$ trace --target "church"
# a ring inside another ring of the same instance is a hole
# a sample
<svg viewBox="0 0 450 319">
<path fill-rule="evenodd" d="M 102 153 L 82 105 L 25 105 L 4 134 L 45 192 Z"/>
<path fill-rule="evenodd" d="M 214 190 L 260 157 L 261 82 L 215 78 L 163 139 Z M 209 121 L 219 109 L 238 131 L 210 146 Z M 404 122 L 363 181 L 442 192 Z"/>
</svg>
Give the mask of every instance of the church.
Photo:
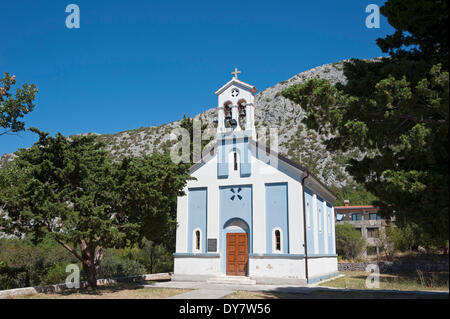
<svg viewBox="0 0 450 319">
<path fill-rule="evenodd" d="M 201 161 L 190 168 L 190 175 L 196 179 L 188 181 L 184 190 L 185 194 L 177 199 L 177 211 L 176 251 L 174 255 L 174 273 L 171 280 L 243 283 L 252 284 L 309 284 L 338 275 L 335 241 L 334 203 L 335 195 L 306 168 L 290 160 L 267 147 L 258 143 L 254 118 L 255 111 L 254 96 L 257 91 L 255 87 L 240 80 L 237 76 L 240 72 L 235 69 L 234 76 L 231 80 L 214 93 L 218 96 L 217 115 L 217 132 L 214 144 L 203 152 Z"/>
</svg>

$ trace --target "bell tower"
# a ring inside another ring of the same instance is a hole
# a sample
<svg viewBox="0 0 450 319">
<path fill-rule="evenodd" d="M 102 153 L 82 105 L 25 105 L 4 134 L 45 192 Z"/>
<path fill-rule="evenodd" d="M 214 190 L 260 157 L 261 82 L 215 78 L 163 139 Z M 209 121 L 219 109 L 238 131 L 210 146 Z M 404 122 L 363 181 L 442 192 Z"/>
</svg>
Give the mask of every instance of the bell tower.
<svg viewBox="0 0 450 319">
<path fill-rule="evenodd" d="M 254 94 L 258 91 L 255 87 L 238 79 L 238 74 L 242 72 L 236 69 L 231 73 L 235 76 L 231 80 L 214 93 L 218 96 L 217 117 L 217 125 L 218 123 L 217 134 L 234 135 L 231 133 L 242 131 L 249 137 L 256 139 L 256 135 L 254 121 Z"/>
<path fill-rule="evenodd" d="M 254 94 L 258 91 L 255 87 L 238 79 L 239 71 L 235 68 L 232 79 L 214 93 L 218 96 L 217 117 L 217 130 L 216 139 L 218 143 L 218 178 L 228 178 L 230 174 L 237 174 L 241 177 L 247 177 L 251 175 L 251 168 L 249 143 L 250 139 L 256 140 L 256 132 L 254 120 Z"/>
</svg>

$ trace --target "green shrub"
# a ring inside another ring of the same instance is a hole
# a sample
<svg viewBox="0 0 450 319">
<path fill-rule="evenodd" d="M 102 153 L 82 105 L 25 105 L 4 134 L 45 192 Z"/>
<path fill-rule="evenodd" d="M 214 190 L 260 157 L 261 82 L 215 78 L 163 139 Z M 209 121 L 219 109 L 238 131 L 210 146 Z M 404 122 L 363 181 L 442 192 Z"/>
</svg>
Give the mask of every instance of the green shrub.
<svg viewBox="0 0 450 319">
<path fill-rule="evenodd" d="M 66 270 L 67 264 L 58 264 L 49 269 L 47 273 L 43 278 L 41 284 L 46 285 L 57 284 L 64 283 L 66 278 L 70 273 L 66 272 Z"/>
<path fill-rule="evenodd" d="M 69 253 L 60 245 L 50 238 L 46 238 L 39 245 L 35 245 L 28 239 L 10 239 L 4 238 L 0 240 L 0 262 L 2 265 L 0 268 L 0 290 L 43 285 L 46 284 L 56 284 L 61 282 L 59 281 L 53 281 L 49 278 L 55 278 L 55 280 L 59 280 L 60 277 L 55 277 L 54 272 L 51 277 L 46 277 L 50 271 L 57 265 L 65 265 L 77 262 L 76 258 Z"/>
<path fill-rule="evenodd" d="M 135 260 L 144 265 L 146 269 L 146 273 L 154 273 L 169 272 L 173 271 L 173 258 L 172 253 L 167 250 L 165 246 L 161 244 L 157 245 L 151 241 L 144 238 L 141 243 L 140 247 L 136 246 L 128 248 L 115 250 L 116 254 L 124 258 Z"/>
<path fill-rule="evenodd" d="M 342 256 L 343 259 L 354 259 L 361 255 L 364 251 L 366 245 L 365 241 L 360 232 L 355 229 L 352 225 L 348 224 L 338 224 L 335 229 L 336 237 L 336 251 L 338 255 Z"/>
<path fill-rule="evenodd" d="M 396 250 L 397 250 L 395 246 L 394 239 L 395 236 L 398 231 L 395 226 L 387 226 L 384 228 L 378 229 L 377 233 L 375 237 L 375 244 L 379 247 L 381 251 L 383 251 L 387 259 L 390 260 L 392 259 Z"/>
<path fill-rule="evenodd" d="M 113 250 L 107 250 L 103 259 L 100 266 L 97 277 L 100 279 L 131 276 L 146 274 L 146 270 L 143 264 L 135 260 L 130 259 L 121 257 Z"/>
<path fill-rule="evenodd" d="M 65 279 L 69 274 L 65 270 L 68 264 L 78 264 L 82 276 L 82 268 L 79 261 L 61 246 L 49 237 L 39 244 L 34 246 L 29 239 L 0 239 L 0 290 L 34 286 L 64 283 Z M 173 270 L 173 257 L 170 251 L 166 249 L 164 245 L 156 245 L 151 241 L 144 239 L 140 245 L 122 249 L 107 249 L 99 270 L 98 278 L 109 278 L 139 275 L 147 273 L 169 272 Z"/>
</svg>

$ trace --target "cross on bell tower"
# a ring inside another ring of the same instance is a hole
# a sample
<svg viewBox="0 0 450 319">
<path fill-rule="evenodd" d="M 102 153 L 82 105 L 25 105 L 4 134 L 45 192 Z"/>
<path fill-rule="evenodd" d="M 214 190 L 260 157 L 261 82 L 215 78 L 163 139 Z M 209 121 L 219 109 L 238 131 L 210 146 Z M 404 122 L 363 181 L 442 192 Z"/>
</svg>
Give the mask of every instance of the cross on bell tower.
<svg viewBox="0 0 450 319">
<path fill-rule="evenodd" d="M 239 69 L 235 68 L 234 72 L 231 72 L 232 75 L 234 75 L 234 79 L 238 79 L 238 76 L 236 76 L 242 72 L 237 70 Z"/>
</svg>

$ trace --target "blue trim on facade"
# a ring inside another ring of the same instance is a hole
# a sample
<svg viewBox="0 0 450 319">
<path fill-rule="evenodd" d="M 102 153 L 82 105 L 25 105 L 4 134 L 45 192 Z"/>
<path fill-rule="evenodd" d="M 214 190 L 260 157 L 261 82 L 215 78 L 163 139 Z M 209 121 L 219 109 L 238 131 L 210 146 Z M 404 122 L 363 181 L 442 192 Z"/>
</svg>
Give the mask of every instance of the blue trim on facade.
<svg viewBox="0 0 450 319">
<path fill-rule="evenodd" d="M 234 169 L 234 163 L 229 163 L 229 152 L 237 152 L 239 155 L 239 165 L 240 177 L 247 177 L 251 176 L 251 158 L 249 145 L 249 141 L 248 137 L 240 138 L 233 137 L 233 138 L 222 139 L 218 148 L 218 155 L 217 172 L 218 178 L 224 179 L 229 177 L 230 164 L 232 164 L 230 169 Z"/>
<path fill-rule="evenodd" d="M 236 232 L 245 232 L 248 236 L 248 250 L 249 254 L 252 253 L 253 241 L 253 234 L 251 226 L 253 224 L 252 215 L 253 217 L 252 185 L 237 185 L 233 186 L 225 186 L 219 188 L 219 213 L 220 231 L 219 235 L 220 241 L 221 267 L 222 273 L 226 274 L 226 234 Z M 243 226 L 239 229 L 226 229 L 234 222 L 235 225 L 241 222 Z"/>
<path fill-rule="evenodd" d="M 217 172 L 218 178 L 227 178 L 228 176 L 228 161 L 226 149 L 226 144 L 225 139 L 221 139 L 221 144 L 218 149 L 218 153 Z"/>
<path fill-rule="evenodd" d="M 330 278 L 335 277 L 339 275 L 339 272 L 334 272 L 332 273 L 315 277 L 311 278 L 308 279 L 308 284 L 311 284 L 319 282 Z"/>
<path fill-rule="evenodd" d="M 277 258 L 294 259 L 304 259 L 306 255 L 302 254 L 251 254 L 250 253 L 249 258 L 257 258 L 266 259 L 264 258 L 271 259 Z"/>
<path fill-rule="evenodd" d="M 207 188 L 192 188 L 188 190 L 188 226 L 187 239 L 188 245 L 187 250 L 188 254 L 193 252 L 193 235 L 195 229 L 200 229 L 201 233 L 201 252 L 206 254 L 207 238 Z"/>
<path fill-rule="evenodd" d="M 240 165 L 240 176 L 243 177 L 247 177 L 251 176 L 251 164 L 249 150 L 249 144 L 248 137 L 245 137 L 243 143 L 243 151 L 241 152 Z"/>
<path fill-rule="evenodd" d="M 331 204 L 327 202 L 326 204 L 327 212 L 327 235 L 328 245 L 328 249 L 327 253 L 330 254 L 334 254 L 335 252 L 334 247 L 333 232 L 334 216 L 332 206 Z"/>
<path fill-rule="evenodd" d="M 309 189 L 305 187 L 304 191 L 305 201 L 305 208 L 306 212 L 305 213 L 307 220 L 309 220 L 309 226 L 307 221 L 306 233 L 307 233 L 307 249 L 308 255 L 312 252 L 316 251 L 315 250 L 314 229 L 314 227 L 316 227 L 314 218 L 313 205 L 313 193 Z"/>
<path fill-rule="evenodd" d="M 220 256 L 220 254 L 212 253 L 173 253 L 173 256 L 177 258 L 187 258 L 191 257 L 208 258 L 219 258 Z"/>
<path fill-rule="evenodd" d="M 316 202 L 317 216 L 318 240 L 319 248 L 319 254 L 323 254 L 326 253 L 325 250 L 325 243 L 324 222 L 324 217 L 325 213 L 323 207 L 324 201 L 321 197 L 317 195 L 316 198 L 317 204 Z"/>
<path fill-rule="evenodd" d="M 308 258 L 324 258 L 337 257 L 337 254 L 308 254 Z"/>
<path fill-rule="evenodd" d="M 272 249 L 274 240 L 273 231 L 276 228 L 281 229 L 281 241 L 282 239 L 281 248 L 281 253 L 288 254 L 289 252 L 289 239 L 288 216 L 288 187 L 287 183 L 274 183 L 272 184 L 265 184 L 266 212 L 266 251 L 269 253 L 275 253 Z"/>
</svg>

